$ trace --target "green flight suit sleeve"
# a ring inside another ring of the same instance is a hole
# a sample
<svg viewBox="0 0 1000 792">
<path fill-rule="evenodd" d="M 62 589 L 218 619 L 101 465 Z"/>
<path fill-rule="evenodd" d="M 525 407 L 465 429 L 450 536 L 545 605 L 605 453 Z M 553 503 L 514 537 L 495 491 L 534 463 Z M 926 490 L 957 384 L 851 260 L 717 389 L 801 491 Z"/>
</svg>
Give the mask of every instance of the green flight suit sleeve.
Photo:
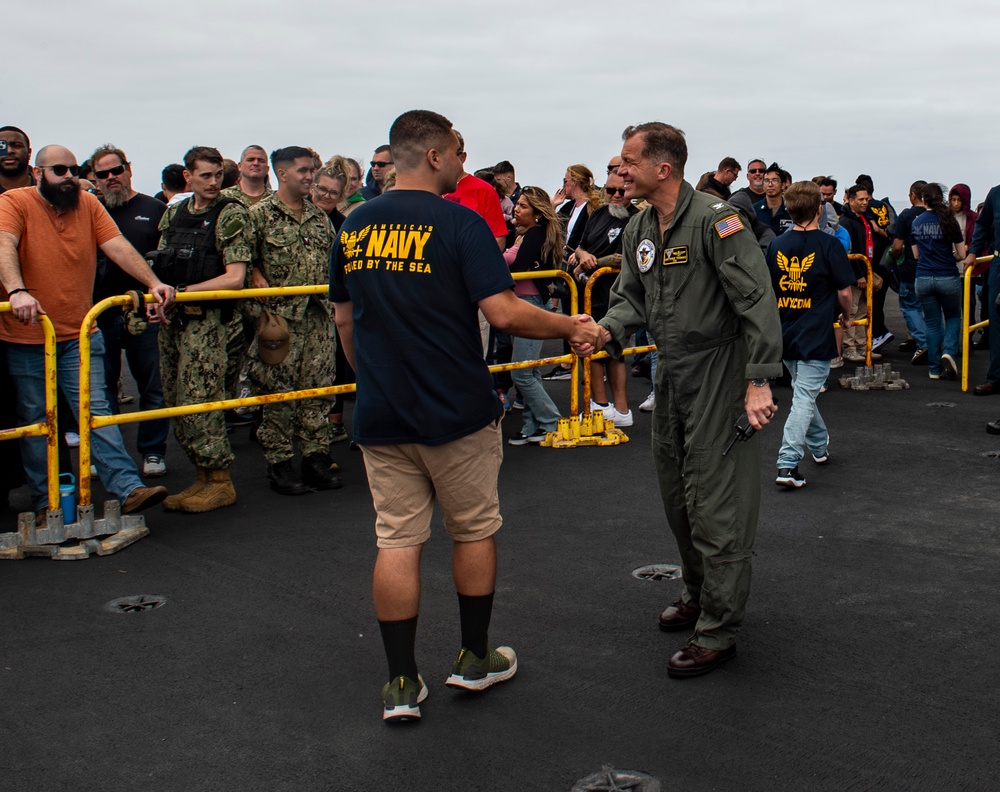
<svg viewBox="0 0 1000 792">
<path fill-rule="evenodd" d="M 740 319 L 749 352 L 745 375 L 746 379 L 777 378 L 782 375 L 781 355 L 782 351 L 781 328 L 777 305 L 765 259 L 752 232 L 747 228 L 720 237 L 718 222 L 726 220 L 727 213 L 722 213 L 706 229 L 706 246 L 710 259 L 715 265 L 720 282 L 731 306 Z M 728 214 L 735 213 L 727 205 Z"/>
</svg>

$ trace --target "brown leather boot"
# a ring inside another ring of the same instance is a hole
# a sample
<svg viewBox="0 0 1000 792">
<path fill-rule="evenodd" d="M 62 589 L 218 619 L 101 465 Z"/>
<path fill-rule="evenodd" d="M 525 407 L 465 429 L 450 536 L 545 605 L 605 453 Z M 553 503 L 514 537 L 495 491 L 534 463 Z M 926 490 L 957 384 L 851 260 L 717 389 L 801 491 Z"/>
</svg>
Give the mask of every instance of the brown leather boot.
<svg viewBox="0 0 1000 792">
<path fill-rule="evenodd" d="M 181 505 L 181 502 L 201 491 L 208 484 L 208 475 L 209 471 L 205 468 L 198 467 L 196 470 L 196 480 L 189 486 L 179 493 L 167 497 L 163 502 L 164 509 L 167 511 L 184 511 Z"/>
<path fill-rule="evenodd" d="M 231 479 L 229 468 L 218 470 L 206 469 L 207 481 L 203 488 L 189 497 L 182 499 L 180 503 L 180 510 L 189 513 L 202 513 L 235 504 L 237 498 Z"/>
</svg>

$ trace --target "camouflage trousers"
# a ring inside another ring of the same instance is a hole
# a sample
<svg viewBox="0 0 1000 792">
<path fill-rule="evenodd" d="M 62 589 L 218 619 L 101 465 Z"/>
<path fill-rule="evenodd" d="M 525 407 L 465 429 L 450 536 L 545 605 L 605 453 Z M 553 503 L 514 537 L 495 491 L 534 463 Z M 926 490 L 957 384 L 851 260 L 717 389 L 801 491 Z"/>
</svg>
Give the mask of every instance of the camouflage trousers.
<svg viewBox="0 0 1000 792">
<path fill-rule="evenodd" d="M 225 377 L 225 398 L 239 398 L 239 378 L 246 359 L 246 354 L 250 344 L 244 325 L 244 318 L 240 312 L 236 310 L 232 319 L 226 327 L 226 345 L 227 363 Z"/>
<path fill-rule="evenodd" d="M 255 394 L 266 394 L 332 386 L 334 381 L 336 343 L 334 321 L 320 308 L 311 305 L 301 320 L 287 320 L 290 337 L 287 357 L 280 363 L 268 366 L 258 358 L 256 339 L 249 350 L 249 378 Z M 329 447 L 327 413 L 334 396 L 264 405 L 263 420 L 257 434 L 268 463 L 275 464 L 293 458 L 293 441 L 297 436 L 302 455 L 327 454 Z"/>
<path fill-rule="evenodd" d="M 189 320 L 185 329 L 180 329 L 174 324 L 164 325 L 159 332 L 160 365 L 165 404 L 169 407 L 220 400 L 225 398 L 224 378 L 227 362 L 226 352 L 227 326 L 221 322 L 219 309 L 206 309 L 204 318 Z M 232 464 L 234 457 L 228 437 L 222 411 L 171 417 L 176 439 L 195 466 L 210 469 L 226 469 Z"/>
</svg>

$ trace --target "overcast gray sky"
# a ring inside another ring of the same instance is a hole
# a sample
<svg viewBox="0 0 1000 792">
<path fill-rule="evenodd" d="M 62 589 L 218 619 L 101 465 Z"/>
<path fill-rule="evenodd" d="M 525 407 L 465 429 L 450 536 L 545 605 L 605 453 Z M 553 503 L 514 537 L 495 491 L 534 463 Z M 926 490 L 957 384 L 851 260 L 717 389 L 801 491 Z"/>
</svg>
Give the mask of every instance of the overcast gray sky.
<svg viewBox="0 0 1000 792">
<path fill-rule="evenodd" d="M 625 125 L 651 120 L 667 121 L 686 131 L 690 154 L 686 174 L 691 182 L 725 156 L 776 160 L 797 179 L 832 173 L 844 189 L 862 171 L 874 176 L 876 196 L 888 195 L 900 210 L 910 182 L 918 178 L 971 185 L 975 204 L 1000 177 L 995 138 L 999 63 L 994 51 L 1000 28 L 1000 4 L 996 0 L 780 2 L 776 0 L 630 0 L 468 2 L 377 0 L 171 0 L 156 3 L 131 0 L 25 0 L 5 8 L 0 123 L 24 127 L 36 151 L 48 142 L 68 145 L 82 162 L 100 143 L 113 142 L 129 153 L 138 190 L 151 193 L 159 189 L 159 171 L 194 145 L 214 145 L 235 160 L 245 144 L 313 146 L 325 158 L 340 152 L 367 162 L 399 112 L 418 107 L 441 111 L 465 134 L 470 170 L 511 159 L 519 182 L 557 189 L 566 166 L 581 161 L 602 178 Z"/>
</svg>

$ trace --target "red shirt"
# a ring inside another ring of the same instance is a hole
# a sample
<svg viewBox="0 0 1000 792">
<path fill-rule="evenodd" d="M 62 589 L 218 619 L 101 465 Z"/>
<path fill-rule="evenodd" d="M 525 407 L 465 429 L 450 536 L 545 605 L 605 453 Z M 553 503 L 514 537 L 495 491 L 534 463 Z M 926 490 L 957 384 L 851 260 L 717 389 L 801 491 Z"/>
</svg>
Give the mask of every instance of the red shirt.
<svg viewBox="0 0 1000 792">
<path fill-rule="evenodd" d="M 459 203 L 476 212 L 486 221 L 494 237 L 507 237 L 507 228 L 499 197 L 495 189 L 486 182 L 472 175 L 465 175 L 458 183 L 455 192 L 443 195 L 444 198 Z"/>
</svg>

